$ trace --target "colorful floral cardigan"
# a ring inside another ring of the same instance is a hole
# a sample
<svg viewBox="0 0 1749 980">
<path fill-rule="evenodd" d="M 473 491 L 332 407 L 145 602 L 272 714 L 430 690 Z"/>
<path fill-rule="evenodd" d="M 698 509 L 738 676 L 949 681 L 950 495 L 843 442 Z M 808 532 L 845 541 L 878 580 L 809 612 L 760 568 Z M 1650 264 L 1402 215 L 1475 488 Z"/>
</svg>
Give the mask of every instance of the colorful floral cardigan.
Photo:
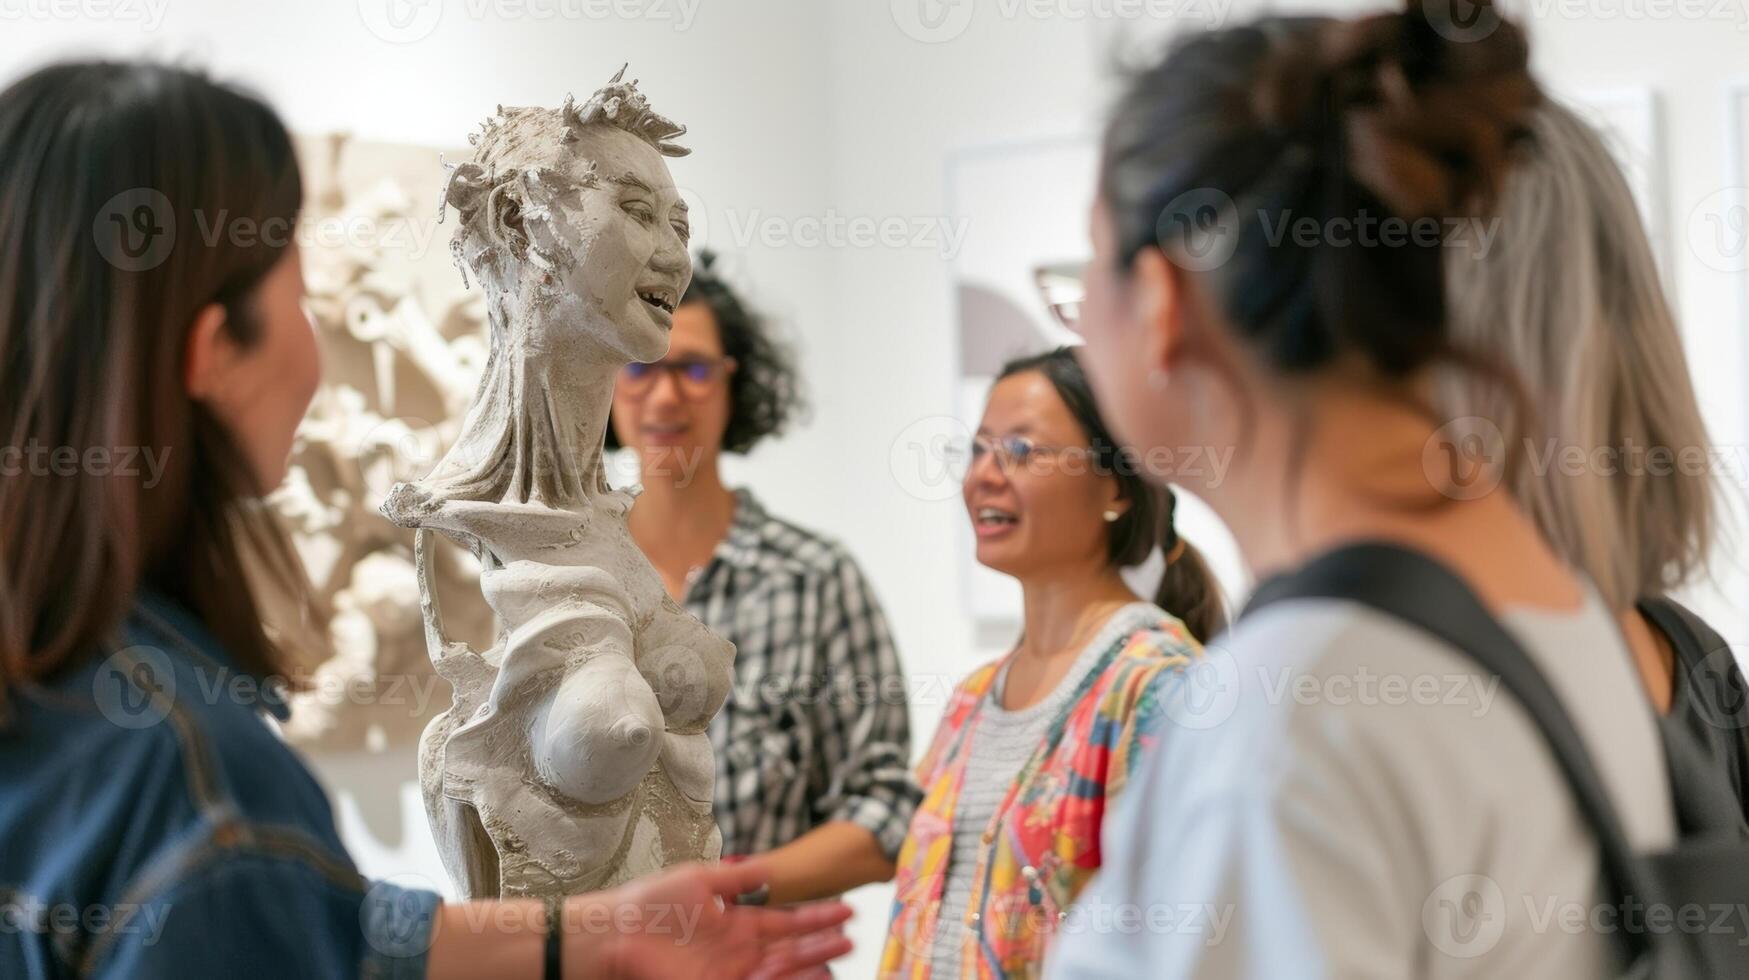
<svg viewBox="0 0 1749 980">
<path fill-rule="evenodd" d="M 1085 678 L 1032 757 L 1027 760 L 982 837 L 985 847 L 977 862 L 971 901 L 959 922 L 940 922 L 955 810 L 969 752 L 960 751 L 977 726 L 978 710 L 1007 657 L 980 668 L 955 689 L 938 732 L 917 770 L 925 794 L 897 860 L 896 891 L 879 977 L 929 980 L 932 939 L 938 927 L 964 930 L 961 980 L 1039 976 L 1048 944 L 1076 897 L 1101 864 L 1100 833 L 1105 812 L 1121 792 L 1140 757 L 1159 734 L 1166 687 L 1201 651 L 1180 621 L 1170 617 L 1114 643 Z"/>
</svg>

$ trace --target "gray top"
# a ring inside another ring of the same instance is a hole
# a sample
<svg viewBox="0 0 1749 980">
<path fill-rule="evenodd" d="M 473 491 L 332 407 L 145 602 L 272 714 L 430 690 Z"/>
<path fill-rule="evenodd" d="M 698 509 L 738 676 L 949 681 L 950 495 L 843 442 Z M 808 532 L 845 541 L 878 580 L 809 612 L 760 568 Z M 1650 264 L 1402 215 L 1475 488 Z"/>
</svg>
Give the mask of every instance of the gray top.
<svg viewBox="0 0 1749 980">
<path fill-rule="evenodd" d="M 1066 707 L 1071 695 L 1111 645 L 1131 632 L 1149 627 L 1168 615 L 1150 603 L 1135 601 L 1112 614 L 1093 639 L 1082 650 L 1062 680 L 1038 703 L 1011 712 L 1000 705 L 1011 660 L 1005 664 L 970 723 L 975 725 L 961 750 L 969 753 L 963 783 L 955 805 L 952 837 L 938 927 L 931 946 L 931 977 L 952 978 L 960 976 L 963 911 L 970 900 L 975 872 L 984 844 L 982 838 L 1024 764 L 1042 742 L 1051 725 Z"/>
<path fill-rule="evenodd" d="M 1117 941 L 1091 917 L 1084 928 L 1067 928 L 1047 959 L 1048 977 L 1399 978 L 1604 977 L 1621 971 L 1610 936 L 1588 926 L 1602 895 L 1599 851 L 1543 738 L 1521 706 L 1456 650 L 1386 615 L 1346 601 L 1298 599 L 1266 607 L 1217 640 L 1165 706 L 1169 720 L 1105 828 L 1105 867 L 1079 898 L 1083 909 L 1135 908 L 1170 927 L 1144 929 Z M 1613 618 L 1593 591 L 1570 613 L 1512 609 L 1501 620 L 1544 671 L 1589 747 L 1631 842 L 1642 851 L 1668 846 L 1675 833 L 1656 720 Z"/>
</svg>

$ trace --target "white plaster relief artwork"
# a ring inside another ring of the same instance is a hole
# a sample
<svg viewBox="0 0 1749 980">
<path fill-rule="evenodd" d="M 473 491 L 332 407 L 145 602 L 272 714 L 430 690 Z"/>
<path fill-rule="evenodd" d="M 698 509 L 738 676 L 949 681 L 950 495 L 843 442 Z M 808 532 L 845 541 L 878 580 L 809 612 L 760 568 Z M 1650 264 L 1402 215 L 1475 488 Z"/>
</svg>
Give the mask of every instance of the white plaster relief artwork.
<svg viewBox="0 0 1749 980">
<path fill-rule="evenodd" d="M 557 108 L 501 108 L 472 139 L 475 160 L 453 169 L 444 200 L 460 220 L 452 245 L 458 263 L 485 294 L 490 336 L 489 361 L 458 439 L 427 478 L 395 487 L 382 509 L 402 527 L 416 528 L 423 583 L 435 531 L 466 544 L 481 562 L 480 588 L 499 619 L 495 642 L 482 652 L 449 636 L 438 591 L 421 587 L 427 643 L 436 668 L 454 687 L 454 704 L 428 726 L 420 745 L 421 784 L 439 850 L 463 897 L 568 894 L 613 885 L 680 861 L 717 858 L 721 843 L 712 815 L 714 760 L 705 729 L 729 692 L 733 647 L 678 607 L 630 536 L 625 521 L 633 494 L 611 490 L 604 477 L 603 441 L 616 373 L 629 361 L 657 361 L 667 350 L 673 310 L 691 278 L 686 213 L 663 158 L 688 152 L 671 142 L 686 130 L 655 113 L 623 71 L 586 101 Z"/>
<path fill-rule="evenodd" d="M 420 476 L 453 442 L 487 356 L 484 305 L 457 281 L 431 205 L 442 185 L 438 149 L 356 141 L 343 133 L 298 139 L 308 205 L 299 229 L 308 304 L 323 358 L 323 381 L 295 441 L 287 483 L 272 499 L 320 600 L 332 613 L 326 642 L 289 645 L 326 651 L 327 658 L 299 665 L 306 690 L 294 695 L 286 737 L 305 748 L 380 751 L 414 739 L 450 696 L 426 655 L 413 559 L 414 533 L 385 522 L 375 510 L 394 483 Z M 478 643 L 490 640 L 493 614 L 478 593 L 478 566 L 468 552 L 447 542 L 433 552 L 433 580 L 444 601 L 450 634 Z"/>
</svg>

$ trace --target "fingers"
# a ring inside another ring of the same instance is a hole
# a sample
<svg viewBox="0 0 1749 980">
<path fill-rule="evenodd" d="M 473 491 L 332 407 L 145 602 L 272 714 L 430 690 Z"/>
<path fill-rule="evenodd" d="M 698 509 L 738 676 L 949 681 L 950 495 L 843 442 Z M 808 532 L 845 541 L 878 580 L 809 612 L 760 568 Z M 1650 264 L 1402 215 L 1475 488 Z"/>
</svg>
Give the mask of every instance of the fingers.
<svg viewBox="0 0 1749 980">
<path fill-rule="evenodd" d="M 766 861 L 756 857 L 732 863 L 711 865 L 704 868 L 705 881 L 712 894 L 730 902 L 740 895 L 756 890 L 769 881 L 769 867 Z"/>
<path fill-rule="evenodd" d="M 835 901 L 822 901 L 804 905 L 777 909 L 742 907 L 735 907 L 729 915 L 747 915 L 756 926 L 759 939 L 768 943 L 798 937 L 828 929 L 834 929 L 851 918 L 852 910 L 846 903 Z"/>
<path fill-rule="evenodd" d="M 749 980 L 822 980 L 831 976 L 825 964 L 850 952 L 852 944 L 848 938 L 835 931 L 822 931 L 774 944 L 766 949 L 759 963 L 749 975 Z"/>
</svg>

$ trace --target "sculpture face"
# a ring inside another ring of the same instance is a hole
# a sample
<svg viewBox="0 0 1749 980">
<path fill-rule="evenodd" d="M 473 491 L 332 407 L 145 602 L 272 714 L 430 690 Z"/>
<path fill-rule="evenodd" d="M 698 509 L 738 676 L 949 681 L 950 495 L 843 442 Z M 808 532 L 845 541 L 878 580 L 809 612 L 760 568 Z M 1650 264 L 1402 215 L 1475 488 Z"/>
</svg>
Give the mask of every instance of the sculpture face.
<svg viewBox="0 0 1749 980">
<path fill-rule="evenodd" d="M 556 325 L 561 329 L 579 328 L 592 341 L 626 360 L 651 361 L 661 358 L 668 348 L 673 312 L 691 279 L 688 216 L 662 156 L 647 142 L 614 126 L 593 125 L 570 159 L 564 186 L 554 190 L 550 206 L 552 220 L 546 230 L 555 240 L 544 250 L 562 257 L 560 289 L 580 302 L 583 314 L 579 323 Z"/>
</svg>

